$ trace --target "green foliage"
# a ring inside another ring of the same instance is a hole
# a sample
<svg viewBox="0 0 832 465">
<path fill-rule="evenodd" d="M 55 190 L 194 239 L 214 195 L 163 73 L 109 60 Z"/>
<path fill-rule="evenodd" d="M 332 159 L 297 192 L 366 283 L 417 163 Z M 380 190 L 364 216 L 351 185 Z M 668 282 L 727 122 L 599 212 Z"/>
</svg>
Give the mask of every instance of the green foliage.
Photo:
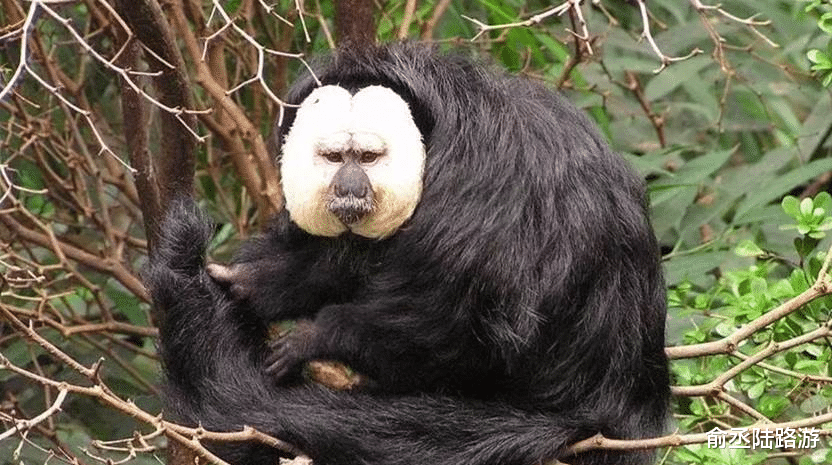
<svg viewBox="0 0 832 465">
<path fill-rule="evenodd" d="M 741 449 L 727 449 L 709 448 L 705 445 L 698 444 L 681 448 L 674 458 L 687 465 L 751 465 L 763 463 L 767 455 L 759 452 L 754 453 Z"/>
<path fill-rule="evenodd" d="M 795 239 L 795 247 L 802 261 L 817 245 L 821 239 L 826 236 L 825 230 L 832 229 L 832 219 L 827 212 L 832 212 L 832 197 L 824 191 L 814 199 L 804 198 L 801 202 L 795 196 L 787 196 L 783 199 L 781 204 L 785 212 L 797 221 L 797 224 L 789 224 L 781 226 L 781 229 L 796 229 L 802 236 Z"/>
<path fill-rule="evenodd" d="M 784 229 L 797 229 L 800 234 L 805 235 L 818 240 L 826 236 L 824 231 L 832 229 L 832 217 L 829 217 L 827 212 L 832 212 L 832 196 L 825 192 L 823 192 L 813 199 L 809 198 L 805 198 L 801 201 L 791 195 L 784 197 L 781 203 L 783 209 L 788 215 L 797 220 L 797 224 L 785 225 L 780 228 Z"/>
<path fill-rule="evenodd" d="M 827 37 L 827 45 L 824 49 L 812 48 L 807 53 L 808 60 L 812 62 L 811 70 L 816 72 L 819 78 L 822 79 L 823 85 L 829 87 L 832 83 L 832 10 L 830 10 L 830 3 L 825 0 L 811 0 L 805 8 L 806 12 L 812 13 L 816 16 L 817 22 L 817 26 Z"/>
<path fill-rule="evenodd" d="M 802 266 L 783 256 L 777 256 L 752 240 L 744 240 L 734 248 L 737 255 L 756 259 L 750 266 L 725 271 L 710 287 L 699 287 L 687 281 L 671 288 L 668 295 L 671 313 L 695 323 L 681 332 L 681 343 L 687 345 L 714 341 L 729 336 L 785 302 L 808 290 L 817 277 L 826 254 L 816 248 L 832 225 L 832 197 L 824 192 L 802 200 L 787 195 L 781 203 L 783 211 L 798 224 L 783 225 L 782 230 L 796 231 L 800 235 L 792 253 L 801 258 L 807 258 Z M 823 340 L 811 340 L 790 350 L 775 353 L 765 359 L 765 364 L 756 364 L 734 375 L 725 385 L 725 391 L 772 421 L 786 421 L 828 410 L 832 404 L 832 391 L 825 382 L 832 376 L 832 351 Z M 737 347 L 744 357 L 752 356 L 776 343 L 785 344 L 825 325 L 831 315 L 832 299 L 825 297 L 815 300 L 758 331 Z M 714 427 L 751 427 L 758 419 L 737 417 L 730 404 L 706 397 L 675 398 L 677 419 L 682 430 L 708 432 Z M 737 358 L 727 355 L 715 355 L 692 360 L 677 360 L 672 365 L 675 383 L 684 386 L 695 386 L 709 383 L 737 365 Z M 736 450 L 710 449 L 701 444 L 673 450 L 670 463 L 722 463 L 754 464 L 765 463 L 766 456 L 745 451 L 737 456 Z M 832 453 L 827 444 L 806 452 L 806 463 L 823 463 Z"/>
</svg>

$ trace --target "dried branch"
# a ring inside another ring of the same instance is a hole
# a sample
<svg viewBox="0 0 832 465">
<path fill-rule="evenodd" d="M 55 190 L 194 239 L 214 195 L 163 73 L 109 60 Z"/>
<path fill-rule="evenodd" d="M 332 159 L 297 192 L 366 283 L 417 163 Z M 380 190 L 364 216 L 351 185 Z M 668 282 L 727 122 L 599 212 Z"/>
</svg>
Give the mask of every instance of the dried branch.
<svg viewBox="0 0 832 465">
<path fill-rule="evenodd" d="M 135 275 L 121 264 L 114 261 L 105 259 L 72 245 L 66 243 L 58 239 L 54 234 L 51 229 L 42 224 L 38 226 L 46 233 L 40 233 L 26 227 L 13 219 L 8 215 L 0 212 L 0 222 L 4 223 L 11 230 L 23 240 L 27 241 L 52 250 L 57 255 L 62 258 L 62 262 L 68 266 L 67 257 L 79 262 L 91 268 L 111 275 L 115 278 L 135 295 L 148 302 L 149 297 L 144 287 Z"/>
<path fill-rule="evenodd" d="M 58 412 L 66 397 L 68 390 L 66 389 L 59 389 L 58 394 L 52 405 L 37 416 L 28 420 L 15 420 L 15 426 L 7 431 L 0 433 L 0 441 L 1 441 L 15 434 L 21 433 L 39 424 Z M 0 369 L 8 361 L 0 358 Z"/>
<path fill-rule="evenodd" d="M 783 352 L 797 346 L 828 337 L 832 334 L 832 326 L 827 324 L 815 330 L 795 338 L 780 342 L 771 342 L 768 346 L 751 356 L 746 358 L 740 363 L 727 370 L 711 382 L 703 385 L 697 386 L 674 387 L 672 392 L 676 395 L 687 396 L 698 396 L 711 395 L 719 393 L 724 389 L 726 383 L 747 369 L 770 357 L 775 354 Z"/>
<path fill-rule="evenodd" d="M 208 44 L 219 35 L 223 33 L 226 29 L 231 28 L 257 50 L 257 73 L 251 78 L 242 82 L 225 93 L 229 95 L 251 83 L 255 82 L 259 82 L 262 88 L 266 93 L 278 106 L 280 112 L 277 125 L 282 121 L 284 110 L 287 104 L 284 102 L 273 93 L 264 79 L 264 72 L 265 58 L 266 54 L 287 58 L 299 59 L 312 74 L 312 71 L 308 64 L 303 60 L 302 54 L 289 53 L 271 49 L 263 46 L 250 35 L 234 23 L 224 10 L 217 0 L 213 0 L 212 18 L 215 12 L 221 17 L 224 22 L 220 29 L 210 36 L 205 39 L 205 45 L 203 49 L 202 60 L 203 62 L 207 53 Z"/>
<path fill-rule="evenodd" d="M 421 36 L 422 40 L 428 41 L 432 39 L 434 35 L 436 26 L 451 4 L 451 0 L 439 0 L 435 7 L 433 9 L 433 13 L 428 21 L 423 26 Z"/>
<path fill-rule="evenodd" d="M 30 326 L 26 325 L 4 306 L 0 304 L 0 314 L 29 339 L 85 377 L 93 384 L 89 387 L 56 381 L 17 367 L 4 356 L 0 354 L 0 369 L 6 369 L 46 386 L 57 389 L 62 403 L 67 391 L 95 398 L 115 409 L 154 427 L 171 439 L 195 452 L 199 456 L 215 463 L 226 463 L 202 446 L 202 440 L 239 442 L 256 441 L 291 454 L 304 456 L 300 450 L 292 445 L 248 427 L 244 427 L 242 431 L 229 433 L 207 431 L 200 427 L 191 428 L 165 421 L 160 416 L 150 414 L 139 408 L 132 402 L 123 400 L 104 384 L 100 379 L 101 359 L 91 367 L 86 367 L 79 363 L 41 336 Z M 18 422 L 11 432 L 2 433 L 6 436 L 21 431 L 26 424 Z M 60 402 L 57 407 L 48 411 L 44 418 L 50 416 L 59 410 Z M 44 420 L 40 419 L 32 425 Z"/>
<path fill-rule="evenodd" d="M 779 44 L 770 39 L 759 31 L 756 27 L 771 25 L 771 20 L 755 20 L 756 14 L 748 18 L 740 18 L 724 10 L 719 4 L 711 6 L 703 4 L 700 0 L 690 0 L 691 3 L 698 12 L 703 15 L 709 11 L 715 11 L 725 18 L 745 26 L 749 28 L 753 33 L 765 41 L 771 47 L 779 48 Z"/>
<path fill-rule="evenodd" d="M 223 112 L 229 116 L 233 126 L 217 126 L 223 128 L 222 139 L 236 149 L 231 152 L 239 172 L 245 184 L 260 207 L 261 212 L 267 215 L 282 208 L 282 197 L 279 186 L 277 173 L 262 136 L 240 107 L 229 97 L 229 93 L 217 80 L 203 58 L 203 48 L 197 45 L 197 40 L 188 27 L 181 0 L 174 1 L 172 16 L 175 26 L 179 32 L 196 70 L 196 82 L 204 88 Z M 251 153 L 245 149 L 240 136 L 251 143 Z M 234 29 L 232 20 L 226 15 L 228 27 Z"/>
<path fill-rule="evenodd" d="M 645 450 L 666 447 L 676 447 L 686 445 L 708 443 L 708 433 L 688 434 L 681 434 L 675 433 L 667 436 L 637 440 L 623 440 L 607 438 L 601 435 L 597 435 L 574 444 L 569 448 L 569 454 L 577 454 L 593 450 L 603 449 L 608 450 Z M 776 431 L 780 429 L 796 429 L 816 427 L 832 421 L 832 412 L 794 421 L 777 423 L 756 423 L 748 428 L 762 431 Z M 828 436 L 832 435 L 832 430 L 817 430 L 818 434 Z"/>
<path fill-rule="evenodd" d="M 625 86 L 635 97 L 656 132 L 660 147 L 667 147 L 667 142 L 664 130 L 664 116 L 656 113 L 653 109 L 651 104 L 645 95 L 644 90 L 636 74 L 631 71 L 625 72 L 626 82 Z"/>
<path fill-rule="evenodd" d="M 579 9 L 582 0 L 568 0 L 563 3 L 541 13 L 537 14 L 526 20 L 498 25 L 488 25 L 474 18 L 464 15 L 460 15 L 465 19 L 474 23 L 479 29 L 476 35 L 470 39 L 473 41 L 476 40 L 485 33 L 490 31 L 507 29 L 521 27 L 529 27 L 540 23 L 545 19 L 551 16 L 555 15 L 559 16 L 573 8 Z M 584 21 L 584 28 L 586 26 Z M 588 33 L 585 35 L 588 37 Z"/>
<path fill-rule="evenodd" d="M 401 40 L 408 38 L 410 26 L 414 20 L 416 7 L 416 0 L 407 0 L 405 6 L 405 10 L 401 22 L 397 36 Z"/>
<path fill-rule="evenodd" d="M 673 57 L 665 55 L 658 46 L 653 38 L 650 26 L 650 20 L 645 2 L 644 0 L 636 0 L 640 11 L 643 26 L 642 37 L 646 39 L 654 52 L 659 58 L 661 62 L 661 66 L 653 71 L 655 75 L 663 70 L 670 64 L 674 62 L 686 60 L 694 56 L 702 53 L 701 49 L 695 48 L 687 55 L 679 57 Z"/>
</svg>

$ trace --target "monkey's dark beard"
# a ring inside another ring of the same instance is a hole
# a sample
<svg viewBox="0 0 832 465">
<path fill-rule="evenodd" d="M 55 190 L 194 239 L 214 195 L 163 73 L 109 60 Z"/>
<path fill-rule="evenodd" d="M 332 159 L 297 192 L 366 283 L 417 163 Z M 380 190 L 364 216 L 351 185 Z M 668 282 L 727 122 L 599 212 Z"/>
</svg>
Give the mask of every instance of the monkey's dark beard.
<svg viewBox="0 0 832 465">
<path fill-rule="evenodd" d="M 341 197 L 334 197 L 329 200 L 328 208 L 340 221 L 346 225 L 351 225 L 356 223 L 368 215 L 373 209 L 373 200 L 371 196 L 360 198 L 350 195 Z"/>
</svg>

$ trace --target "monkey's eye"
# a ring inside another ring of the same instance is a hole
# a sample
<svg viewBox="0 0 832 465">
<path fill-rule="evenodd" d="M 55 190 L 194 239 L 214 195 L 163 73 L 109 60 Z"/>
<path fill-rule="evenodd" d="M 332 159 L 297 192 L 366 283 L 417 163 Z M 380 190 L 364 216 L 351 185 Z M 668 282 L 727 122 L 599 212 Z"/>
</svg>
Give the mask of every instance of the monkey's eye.
<svg viewBox="0 0 832 465">
<path fill-rule="evenodd" d="M 327 152 L 319 154 L 328 161 L 334 163 L 342 163 L 343 161 L 343 154 L 339 152 Z"/>
<path fill-rule="evenodd" d="M 359 156 L 359 163 L 364 164 L 369 164 L 374 162 L 383 154 L 375 152 L 362 152 Z"/>
</svg>

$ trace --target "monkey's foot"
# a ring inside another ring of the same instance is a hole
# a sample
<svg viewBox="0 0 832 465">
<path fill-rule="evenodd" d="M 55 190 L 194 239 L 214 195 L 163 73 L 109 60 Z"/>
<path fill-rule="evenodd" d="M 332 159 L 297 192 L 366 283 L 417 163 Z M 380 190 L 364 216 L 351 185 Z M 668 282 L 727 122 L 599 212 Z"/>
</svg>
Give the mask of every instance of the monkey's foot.
<svg viewBox="0 0 832 465">
<path fill-rule="evenodd" d="M 308 352 L 314 345 L 314 341 L 317 335 L 317 327 L 311 321 L 298 321 L 291 332 L 270 342 L 271 353 L 266 360 L 266 372 L 272 376 L 276 382 L 298 375 L 304 363 L 310 359 Z"/>
</svg>

